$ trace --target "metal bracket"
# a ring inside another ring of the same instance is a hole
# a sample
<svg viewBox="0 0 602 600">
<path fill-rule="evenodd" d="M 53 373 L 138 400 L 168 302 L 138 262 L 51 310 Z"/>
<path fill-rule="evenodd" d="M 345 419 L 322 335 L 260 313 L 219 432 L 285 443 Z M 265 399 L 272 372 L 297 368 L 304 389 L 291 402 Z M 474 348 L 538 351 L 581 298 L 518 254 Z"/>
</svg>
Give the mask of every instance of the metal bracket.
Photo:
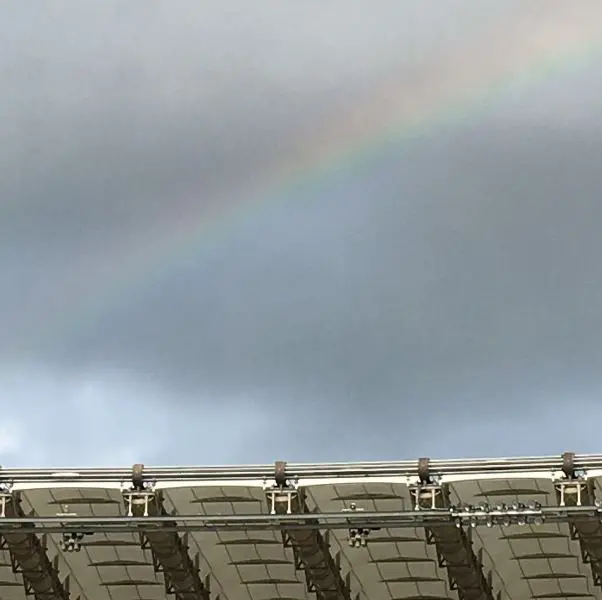
<svg viewBox="0 0 602 600">
<path fill-rule="evenodd" d="M 483 525 L 490 527 L 494 525 L 507 526 L 513 525 L 524 526 L 528 524 L 539 525 L 543 524 L 544 518 L 540 504 L 532 501 L 527 504 L 517 502 L 510 505 L 503 504 L 492 506 L 486 503 L 478 505 L 467 505 L 459 507 L 450 507 L 449 510 L 455 523 L 456 527 L 460 528 L 464 525 L 470 526 L 466 530 L 467 535 L 470 535 L 471 529 Z"/>
<path fill-rule="evenodd" d="M 78 532 L 70 533 L 62 533 L 62 537 L 59 541 L 59 545 L 60 549 L 66 552 L 77 552 L 81 551 L 82 543 L 83 539 L 86 534 Z"/>
<path fill-rule="evenodd" d="M 418 476 L 420 484 L 427 484 L 432 483 L 432 476 L 430 470 L 430 458 L 424 457 L 418 460 Z"/>
<path fill-rule="evenodd" d="M 139 463 L 133 465 L 132 469 L 131 480 L 132 486 L 134 489 L 141 490 L 145 488 L 144 475 L 144 465 Z"/>
<path fill-rule="evenodd" d="M 127 509 L 127 517 L 133 517 L 133 506 L 144 506 L 143 516 L 148 518 L 150 502 L 156 498 L 155 484 L 145 482 L 144 477 L 144 464 L 136 464 L 132 466 L 131 485 L 122 487 L 122 493 Z"/>
<path fill-rule="evenodd" d="M 415 481 L 414 485 L 408 485 L 412 499 L 413 506 L 415 511 L 426 510 L 435 510 L 447 508 L 448 503 L 446 491 L 441 483 L 441 478 L 433 474 L 430 469 L 430 459 L 426 457 L 418 459 L 417 473 L 418 477 Z"/>
<path fill-rule="evenodd" d="M 276 505 L 286 504 L 286 514 L 293 514 L 293 499 L 300 499 L 300 491 L 298 487 L 298 480 L 289 478 L 286 472 L 286 467 L 287 463 L 283 461 L 277 461 L 275 464 L 273 483 L 269 484 L 266 478 L 264 481 L 264 491 L 268 500 L 270 513 L 272 515 L 277 514 Z"/>
<path fill-rule="evenodd" d="M 583 495 L 583 492 L 587 490 L 587 482 L 585 476 L 580 476 L 573 478 L 560 480 L 555 483 L 555 486 L 558 492 L 559 498 L 559 506 L 563 507 L 567 506 L 567 497 L 571 497 L 575 499 L 574 505 L 579 506 L 583 505 L 582 499 Z"/>
<path fill-rule="evenodd" d="M 60 549 L 66 552 L 77 552 L 81 551 L 82 543 L 83 540 L 86 535 L 93 535 L 93 532 L 82 532 L 80 531 L 74 532 L 64 531 L 59 542 Z M 63 512 L 57 513 L 56 517 L 78 517 L 77 513 L 73 512 L 69 512 L 69 505 L 62 505 Z"/>
<path fill-rule="evenodd" d="M 143 490 L 134 490 L 136 489 L 124 490 L 122 493 L 127 509 L 127 517 L 134 517 L 133 508 L 135 506 L 144 506 L 143 517 L 149 517 L 149 506 L 151 501 L 155 499 L 156 495 L 155 491 L 151 487 Z"/>
<path fill-rule="evenodd" d="M 13 501 L 13 495 L 8 487 L 0 487 L 0 518 L 6 518 L 6 510 L 8 503 Z"/>
<path fill-rule="evenodd" d="M 349 528 L 349 535 L 348 542 L 350 547 L 360 548 L 361 547 L 366 547 L 368 543 L 368 537 L 372 529 L 370 528 L 359 525 L 359 526 Z M 359 507 L 354 503 L 351 503 L 349 508 L 343 508 L 342 512 L 354 513 L 359 512 L 363 512 L 365 508 Z"/>
<path fill-rule="evenodd" d="M 443 487 L 441 485 L 432 483 L 420 483 L 409 487 L 415 511 L 426 510 L 436 510 L 445 508 L 445 496 Z"/>
<path fill-rule="evenodd" d="M 270 514 L 273 515 L 277 514 L 276 506 L 285 503 L 286 505 L 286 514 L 292 514 L 292 509 L 293 499 L 298 498 L 299 496 L 299 490 L 294 484 L 290 484 L 286 487 L 281 487 L 277 484 L 272 486 L 265 486 L 264 489 L 269 502 L 269 506 Z"/>
</svg>

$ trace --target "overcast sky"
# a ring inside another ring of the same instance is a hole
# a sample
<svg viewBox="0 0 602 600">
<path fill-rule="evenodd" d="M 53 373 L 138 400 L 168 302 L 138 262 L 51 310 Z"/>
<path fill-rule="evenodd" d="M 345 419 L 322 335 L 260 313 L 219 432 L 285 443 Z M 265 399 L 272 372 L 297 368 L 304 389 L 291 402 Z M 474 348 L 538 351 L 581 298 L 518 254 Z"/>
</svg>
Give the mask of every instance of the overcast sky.
<svg viewBox="0 0 602 600">
<path fill-rule="evenodd" d="M 220 464 L 250 462 L 382 459 L 598 452 L 602 412 L 602 51 L 602 4 L 597 0 L 363 0 L 72 1 L 28 3 L 8 0 L 0 24 L 0 465 Z M 297 185 L 286 184 L 289 169 L 297 170 Z M 199 230 L 195 243 L 178 238 Z"/>
</svg>

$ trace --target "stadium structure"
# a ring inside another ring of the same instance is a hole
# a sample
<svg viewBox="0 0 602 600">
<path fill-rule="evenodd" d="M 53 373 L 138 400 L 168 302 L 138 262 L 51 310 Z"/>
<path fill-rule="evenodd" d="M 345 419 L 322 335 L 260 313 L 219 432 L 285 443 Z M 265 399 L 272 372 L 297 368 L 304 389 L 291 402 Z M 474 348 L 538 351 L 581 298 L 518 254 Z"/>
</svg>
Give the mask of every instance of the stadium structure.
<svg viewBox="0 0 602 600">
<path fill-rule="evenodd" d="M 565 454 L 554 457 L 517 458 L 321 464 L 289 464 L 282 462 L 260 466 L 155 468 L 138 465 L 121 469 L 0 469 L 0 600 L 22 600 L 29 595 L 38 600 L 162 600 L 174 595 L 176 600 L 385 600 L 601 599 L 602 571 L 602 455 Z"/>
</svg>

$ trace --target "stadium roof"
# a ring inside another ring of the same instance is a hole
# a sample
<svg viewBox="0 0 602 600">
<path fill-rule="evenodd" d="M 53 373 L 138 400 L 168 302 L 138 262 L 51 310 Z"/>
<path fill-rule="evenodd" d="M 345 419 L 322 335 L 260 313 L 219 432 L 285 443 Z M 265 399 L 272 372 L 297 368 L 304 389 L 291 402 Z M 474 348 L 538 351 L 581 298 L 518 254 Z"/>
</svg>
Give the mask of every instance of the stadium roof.
<svg viewBox="0 0 602 600">
<path fill-rule="evenodd" d="M 16 600 L 32 594 L 37 600 L 161 600 L 172 594 L 178 600 L 330 600 L 455 599 L 459 600 L 601 598 L 602 563 L 601 488 L 602 456 L 577 456 L 567 453 L 557 457 L 481 460 L 413 461 L 378 463 L 320 464 L 187 468 L 74 469 L 44 470 L 0 469 L 0 600 Z"/>
</svg>

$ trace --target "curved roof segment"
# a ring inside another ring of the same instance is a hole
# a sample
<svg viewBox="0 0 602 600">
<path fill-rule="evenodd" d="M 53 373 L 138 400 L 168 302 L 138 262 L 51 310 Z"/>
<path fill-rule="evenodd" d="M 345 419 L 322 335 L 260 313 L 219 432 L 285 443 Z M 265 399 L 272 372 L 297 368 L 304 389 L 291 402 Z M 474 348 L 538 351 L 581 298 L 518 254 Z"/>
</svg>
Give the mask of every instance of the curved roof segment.
<svg viewBox="0 0 602 600">
<path fill-rule="evenodd" d="M 576 456 L 568 453 L 557 457 L 482 460 L 420 461 L 343 464 L 284 464 L 228 467 L 89 469 L 28 470 L 0 469 L 0 599 L 21 600 L 28 594 L 39 600 L 162 600 L 171 595 L 180 600 L 356 600 L 385 600 L 602 599 L 600 580 L 602 573 L 601 479 L 602 456 Z"/>
</svg>

